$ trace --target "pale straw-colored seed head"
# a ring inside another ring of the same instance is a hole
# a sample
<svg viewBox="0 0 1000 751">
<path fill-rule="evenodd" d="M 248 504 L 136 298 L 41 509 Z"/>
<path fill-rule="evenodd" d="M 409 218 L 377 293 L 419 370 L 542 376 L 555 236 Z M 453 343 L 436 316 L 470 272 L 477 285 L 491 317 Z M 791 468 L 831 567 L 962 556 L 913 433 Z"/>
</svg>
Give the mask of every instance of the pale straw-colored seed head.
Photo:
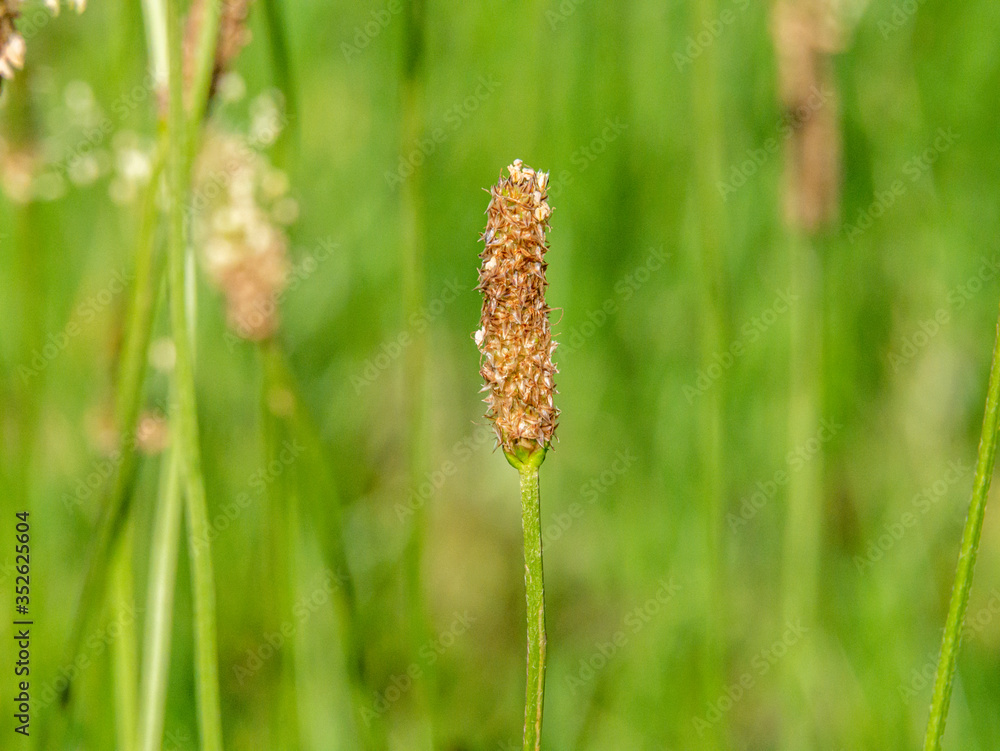
<svg viewBox="0 0 1000 751">
<path fill-rule="evenodd" d="M 84 12 L 86 8 L 86 0 L 66 0 L 66 5 L 79 14 Z M 60 0 L 45 0 L 45 4 L 49 9 L 53 15 L 58 16 L 60 12 Z"/>
<path fill-rule="evenodd" d="M 136 448 L 143 454 L 152 456 L 161 453 L 168 447 L 170 437 L 169 422 L 164 414 L 154 411 L 146 411 L 140 415 L 135 434 Z"/>
<path fill-rule="evenodd" d="M 275 218 L 275 207 L 286 199 L 287 182 L 243 138 L 227 134 L 214 133 L 207 139 L 196 169 L 195 182 L 195 241 L 201 252 L 202 261 L 210 279 L 226 298 L 228 324 L 235 334 L 248 340 L 259 341 L 269 338 L 276 332 L 279 322 L 278 301 L 285 288 L 289 271 L 287 238 L 283 228 Z"/>
<path fill-rule="evenodd" d="M 484 294 L 480 326 L 473 336 L 481 354 L 481 373 L 485 382 L 487 416 L 493 423 L 499 443 L 509 458 L 521 461 L 550 447 L 554 437 L 559 413 L 554 403 L 556 369 L 551 358 L 556 345 L 552 338 L 545 295 L 547 286 L 545 254 L 548 250 L 546 237 L 551 211 L 547 201 L 547 173 L 539 173 L 515 160 L 508 168 L 509 175 L 492 188 L 486 229 L 481 238 L 484 242 L 478 288 Z"/>
<path fill-rule="evenodd" d="M 778 64 L 779 92 L 786 119 L 791 129 L 786 145 L 785 216 L 790 227 L 812 234 L 832 225 L 839 212 L 840 168 L 841 151 L 836 88 L 831 56 L 842 48 L 843 30 L 839 21 L 838 7 L 833 0 L 780 0 L 775 6 L 772 28 Z"/>
<path fill-rule="evenodd" d="M 13 78 L 16 70 L 20 70 L 24 64 L 26 49 L 24 38 L 16 31 L 15 22 L 19 15 L 19 2 L 15 0 L 0 0 L 0 87 L 4 79 L 9 80 Z"/>
<path fill-rule="evenodd" d="M 39 167 L 40 159 L 36 151 L 29 146 L 20 148 L 14 148 L 0 137 L 0 190 L 8 200 L 19 205 L 27 204 L 36 197 L 36 174 Z"/>
<path fill-rule="evenodd" d="M 242 49 L 250 41 L 251 33 L 247 25 L 251 0 L 223 0 L 220 11 L 217 43 L 209 90 L 209 99 L 214 97 L 221 77 L 227 72 Z M 183 44 L 183 65 L 186 91 L 190 91 L 195 71 L 195 58 L 200 37 L 205 8 L 205 0 L 194 0 L 191 5 L 186 22 Z"/>
<path fill-rule="evenodd" d="M 4 80 L 13 79 L 16 71 L 24 67 L 26 53 L 26 43 L 24 37 L 17 32 L 15 23 L 20 15 L 21 0 L 0 0 L 0 90 Z M 79 13 L 84 11 L 86 4 L 85 0 L 67 0 L 67 5 Z M 60 10 L 60 0 L 45 0 L 45 5 L 54 15 L 58 15 Z"/>
</svg>

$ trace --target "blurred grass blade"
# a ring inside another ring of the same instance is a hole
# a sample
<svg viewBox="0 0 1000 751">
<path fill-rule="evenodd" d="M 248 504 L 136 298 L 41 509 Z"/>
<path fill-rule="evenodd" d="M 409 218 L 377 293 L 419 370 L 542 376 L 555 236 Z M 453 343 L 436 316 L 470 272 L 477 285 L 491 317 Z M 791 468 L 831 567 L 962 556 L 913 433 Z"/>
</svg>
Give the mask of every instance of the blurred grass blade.
<svg viewBox="0 0 1000 751">
<path fill-rule="evenodd" d="M 261 419 L 264 442 L 264 466 L 279 466 L 283 469 L 267 486 L 267 527 L 270 532 L 270 584 L 276 594 L 271 604 L 274 624 L 295 623 L 294 604 L 297 598 L 296 552 L 299 548 L 297 513 L 297 497 L 293 490 L 290 476 L 294 470 L 293 462 L 282 460 L 282 452 L 285 447 L 284 422 L 275 414 L 274 403 L 288 393 L 280 379 L 280 374 L 272 364 L 275 346 L 272 338 L 260 345 L 263 359 L 263 377 L 261 383 Z M 278 657 L 280 664 L 277 710 L 273 712 L 274 740 L 283 748 L 298 748 L 299 714 L 295 691 L 295 653 L 300 646 L 297 632 L 284 642 Z"/>
<path fill-rule="evenodd" d="M 201 748 L 207 751 L 221 751 L 223 746 L 220 710 L 214 576 L 211 559 L 208 515 L 202 471 L 192 348 L 188 333 L 188 317 L 185 298 L 186 279 L 184 211 L 189 191 L 188 122 L 185 117 L 183 102 L 182 46 L 178 2 L 167 0 L 167 26 L 169 65 L 168 169 L 170 194 L 168 271 L 171 326 L 175 351 L 174 385 L 176 397 L 174 445 L 180 456 L 184 483 L 194 605 L 196 678 Z M 214 15 L 206 9 L 206 16 Z"/>
<path fill-rule="evenodd" d="M 265 377 L 273 390 L 288 392 L 291 396 L 292 410 L 284 426 L 284 434 L 303 442 L 306 458 L 312 459 L 310 469 L 320 479 L 303 486 L 300 476 L 307 473 L 290 469 L 291 480 L 286 485 L 288 492 L 300 500 L 307 495 L 309 499 L 307 513 L 308 525 L 322 542 L 321 548 L 326 564 L 339 580 L 333 600 L 341 636 L 343 657 L 351 702 L 351 715 L 361 749 L 384 748 L 385 739 L 377 736 L 380 731 L 378 724 L 364 721 L 364 709 L 369 707 L 364 668 L 364 649 L 358 631 L 357 596 L 354 579 L 348 563 L 344 541 L 342 502 L 328 465 L 321 436 L 306 406 L 299 386 L 288 362 L 286 354 L 278 342 L 272 339 L 262 349 Z M 290 564 L 294 558 L 295 545 L 291 550 Z"/>
<path fill-rule="evenodd" d="M 137 749 L 141 751 L 157 751 L 162 741 L 168 682 L 173 611 L 182 507 L 179 483 L 179 463 L 176 452 L 171 450 L 161 465 L 162 473 L 151 547 L 142 668 L 141 705 Z"/>
<path fill-rule="evenodd" d="M 692 68 L 694 131 L 694 162 L 701 263 L 701 305 L 700 357 L 703 368 L 710 367 L 716 354 L 727 350 L 727 315 L 723 242 L 725 212 L 717 185 L 722 172 L 723 136 L 719 104 L 717 50 L 710 46 L 694 61 Z M 705 536 L 705 569 L 708 576 L 705 614 L 701 698 L 706 704 L 723 692 L 726 633 L 724 563 L 722 515 L 725 498 L 725 470 L 723 459 L 725 448 L 725 379 L 721 379 L 701 400 L 699 418 L 701 435 L 699 441 L 702 513 Z M 697 0 L 691 17 L 695 33 L 715 21 L 719 7 L 714 0 Z M 726 720 L 713 724 L 708 742 L 711 748 L 725 748 Z"/>
<path fill-rule="evenodd" d="M 111 551 L 128 514 L 137 467 L 135 430 L 138 420 L 147 365 L 147 352 L 156 315 L 158 296 L 165 265 L 163 255 L 156 252 L 155 232 L 158 214 L 156 196 L 163 164 L 161 152 L 157 152 L 142 212 L 135 263 L 134 280 L 116 392 L 116 421 L 119 433 L 119 460 L 108 499 L 103 503 L 85 566 L 84 582 L 72 625 L 67 654 L 70 661 L 75 659 L 82 645 L 83 634 L 95 608 L 103 599 L 101 594 Z M 61 695 L 63 706 L 72 698 L 72 684 L 68 679 Z"/>
<path fill-rule="evenodd" d="M 112 616 L 121 629 L 119 636 L 113 641 L 112 658 L 114 675 L 116 736 L 120 750 L 132 748 L 137 726 L 137 644 L 133 572 L 133 531 L 131 523 L 124 534 L 114 566 L 112 596 Z"/>
<path fill-rule="evenodd" d="M 294 71 L 288 44 L 287 25 L 281 0 L 262 0 L 267 23 L 272 61 L 278 86 L 284 97 L 284 111 L 290 126 L 282 129 L 276 146 L 280 151 L 277 161 L 284 167 L 292 163 L 298 152 L 299 134 L 298 111 L 298 96 Z"/>
<path fill-rule="evenodd" d="M 401 261 L 404 322 L 420 317 L 426 301 L 426 248 L 425 199 L 422 174 L 418 170 L 401 189 Z M 423 59 L 426 16 L 424 0 L 407 0 L 403 5 L 403 66 L 401 86 L 401 115 L 400 148 L 402 153 L 421 138 L 424 126 L 424 75 Z M 427 462 L 426 446 L 430 445 L 426 403 L 427 334 L 425 330 L 417 329 L 405 354 L 404 407 L 406 435 L 408 487 L 418 487 Z M 415 659 L 420 646 L 431 638 L 431 629 L 425 605 L 421 574 L 427 523 L 426 505 L 422 503 L 414 513 L 403 553 L 407 622 L 409 643 L 405 646 Z M 421 746 L 434 747 L 434 720 L 430 697 L 436 693 L 436 669 L 432 663 L 425 668 L 425 678 L 413 691 L 414 702 L 419 714 L 415 731 L 421 738 Z"/>
<path fill-rule="evenodd" d="M 221 4 L 220 0 L 206 0 L 202 4 L 198 39 L 197 54 L 194 61 L 194 75 L 191 82 L 191 107 L 187 121 L 187 145 L 186 156 L 189 162 L 197 151 L 201 126 L 207 114 L 209 105 L 209 93 L 211 89 L 215 63 L 216 51 L 218 44 Z M 182 47 L 176 47 L 177 54 L 182 54 Z"/>
</svg>

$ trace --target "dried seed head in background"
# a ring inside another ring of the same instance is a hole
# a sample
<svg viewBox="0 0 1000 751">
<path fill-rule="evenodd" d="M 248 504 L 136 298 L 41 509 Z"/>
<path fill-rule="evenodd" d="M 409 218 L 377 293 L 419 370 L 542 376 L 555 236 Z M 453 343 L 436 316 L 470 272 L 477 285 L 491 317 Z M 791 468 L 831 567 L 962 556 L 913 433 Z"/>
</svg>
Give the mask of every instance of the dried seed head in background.
<svg viewBox="0 0 1000 751">
<path fill-rule="evenodd" d="M 545 254 L 548 250 L 546 236 L 551 210 L 547 202 L 547 173 L 536 172 L 517 159 L 508 167 L 509 175 L 492 188 L 480 268 L 478 289 L 484 293 L 480 329 L 473 335 L 481 353 L 481 374 L 485 381 L 487 415 L 493 423 L 501 446 L 508 455 L 530 454 L 551 444 L 557 424 L 558 410 L 554 405 L 554 376 L 557 371 L 550 358 L 557 344 L 552 341 L 545 294 L 547 286 Z"/>
<path fill-rule="evenodd" d="M 86 5 L 86 0 L 66 0 L 66 5 L 77 12 L 78 14 L 84 12 Z M 45 5 L 47 6 L 54 16 L 58 16 L 60 11 L 60 0 L 45 0 Z"/>
<path fill-rule="evenodd" d="M 259 342 L 273 335 L 279 324 L 278 300 L 286 284 L 288 273 L 288 241 L 281 222 L 294 219 L 293 200 L 287 196 L 288 181 L 284 173 L 274 168 L 241 137 L 215 132 L 207 138 L 196 168 L 194 238 L 210 280 L 226 296 L 228 325 L 239 337 Z"/>
<path fill-rule="evenodd" d="M 24 65 L 26 52 L 26 41 L 16 30 L 15 23 L 20 14 L 21 0 L 0 0 L 0 90 L 4 79 L 11 80 L 16 70 L 22 69 Z M 86 0 L 67 0 L 66 4 L 78 13 L 82 13 L 86 6 Z M 45 4 L 54 15 L 58 15 L 60 10 L 60 0 L 45 0 Z"/>
<path fill-rule="evenodd" d="M 779 0 L 775 7 L 772 27 L 778 63 L 779 92 L 785 116 L 791 130 L 786 147 L 785 215 L 789 226 L 812 235 L 836 221 L 839 211 L 841 145 L 836 90 L 831 56 L 842 48 L 843 29 L 839 20 L 838 6 L 831 0 Z"/>
<path fill-rule="evenodd" d="M 218 38 L 214 63 L 209 90 L 209 99 L 214 98 L 221 76 L 228 71 L 232 63 L 244 46 L 248 44 L 251 38 L 251 33 L 246 24 L 249 14 L 251 0 L 223 0 L 220 10 Z M 190 91 L 194 75 L 195 61 L 205 7 L 205 0 L 194 0 L 190 7 L 185 28 L 183 43 L 183 70 L 186 91 Z"/>
<path fill-rule="evenodd" d="M 140 416 L 135 434 L 136 446 L 141 453 L 151 456 L 161 453 L 168 447 L 170 438 L 169 421 L 164 414 L 154 411 L 145 411 Z"/>
<path fill-rule="evenodd" d="M 25 39 L 16 31 L 15 22 L 19 15 L 20 0 L 0 0 L 0 88 L 4 79 L 12 79 L 16 70 L 22 69 L 24 63 L 26 48 Z"/>
<path fill-rule="evenodd" d="M 0 192 L 14 204 L 23 205 L 31 201 L 35 196 L 35 176 L 39 161 L 36 151 L 30 147 L 14 148 L 0 136 Z"/>
</svg>

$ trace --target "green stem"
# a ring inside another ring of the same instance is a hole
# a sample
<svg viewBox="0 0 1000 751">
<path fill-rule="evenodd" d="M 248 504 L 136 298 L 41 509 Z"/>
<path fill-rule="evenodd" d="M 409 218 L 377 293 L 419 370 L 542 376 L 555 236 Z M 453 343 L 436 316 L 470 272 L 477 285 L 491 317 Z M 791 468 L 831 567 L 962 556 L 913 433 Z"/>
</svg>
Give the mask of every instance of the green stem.
<svg viewBox="0 0 1000 751">
<path fill-rule="evenodd" d="M 425 304 L 426 273 L 425 208 L 422 175 L 418 169 L 403 185 L 401 200 L 401 261 L 404 310 L 404 321 L 411 321 L 420 316 Z M 412 342 L 405 355 L 404 408 L 407 419 L 407 467 L 410 487 L 418 487 L 427 464 L 426 447 L 429 443 L 426 398 L 427 331 L 412 331 Z M 404 5 L 403 54 L 401 148 L 408 148 L 419 139 L 424 125 L 423 51 L 424 47 L 425 0 L 408 0 Z M 422 565 L 427 523 L 426 503 L 415 511 L 403 554 L 405 573 L 404 583 L 408 623 L 409 649 L 412 660 L 430 636 L 430 625 L 424 605 L 422 578 Z M 434 748 L 434 709 L 430 698 L 436 695 L 437 672 L 435 666 L 427 665 L 422 682 L 413 690 L 414 703 L 419 713 L 417 731 L 421 736 L 420 747 Z"/>
<path fill-rule="evenodd" d="M 788 451 L 807 444 L 819 425 L 822 375 L 822 286 L 819 281 L 820 270 L 817 254 L 810 240 L 793 228 L 790 235 L 791 250 L 790 263 L 792 288 L 802 301 L 790 311 L 790 374 L 788 424 Z M 783 568 L 782 576 L 783 612 L 785 620 L 800 619 L 807 623 L 815 622 L 819 587 L 822 511 L 822 477 L 823 457 L 821 451 L 797 471 L 790 473 L 787 515 L 784 531 Z M 789 660 L 784 670 L 789 701 L 795 696 L 801 703 L 798 710 L 789 714 L 782 728 L 784 749 L 797 749 L 809 744 L 807 737 L 810 725 L 808 708 L 814 704 L 802 692 L 809 694 L 812 671 L 809 664 L 811 652 L 808 643 Z"/>
<path fill-rule="evenodd" d="M 364 647 L 359 637 L 357 596 L 345 549 L 341 508 L 342 502 L 327 463 L 323 459 L 325 451 L 321 436 L 306 405 L 300 388 L 283 349 L 277 341 L 271 340 L 263 346 L 266 379 L 270 380 L 275 388 L 285 390 L 292 394 L 293 407 L 285 433 L 304 442 L 305 456 L 312 459 L 313 478 L 319 476 L 319 482 L 304 488 L 300 487 L 299 472 L 289 472 L 293 477 L 291 490 L 301 501 L 303 489 L 308 490 L 309 503 L 304 512 L 309 525 L 323 542 L 322 549 L 326 564 L 342 579 L 336 591 L 334 606 L 340 627 L 344 659 L 352 702 L 352 717 L 361 748 L 368 749 L 384 748 L 386 744 L 379 723 L 366 724 L 363 711 L 370 703 L 364 671 Z"/>
<path fill-rule="evenodd" d="M 704 368 L 727 347 L 727 312 L 723 250 L 725 227 L 725 212 L 717 186 L 722 174 L 723 139 L 718 90 L 718 55 L 712 47 L 695 60 L 692 67 L 694 132 L 694 162 L 700 251 L 702 320 L 700 358 Z M 702 703 L 714 702 L 724 689 L 726 602 L 722 518 L 725 501 L 725 382 L 725 377 L 701 398 L 699 421 L 701 428 L 699 447 L 700 459 L 702 515 L 704 527 L 707 582 L 701 680 Z M 718 9 L 716 0 L 697 0 L 691 19 L 695 29 L 700 30 L 716 19 Z M 726 747 L 726 719 L 712 725 L 711 738 L 706 740 L 709 748 Z"/>
<path fill-rule="evenodd" d="M 190 112 L 187 119 L 187 129 L 188 145 L 187 156 L 189 160 L 193 159 L 201 132 L 201 127 L 209 106 L 209 96 L 214 68 L 216 51 L 218 43 L 221 4 L 220 0 L 208 0 L 203 4 L 194 73 L 189 93 L 191 104 Z M 171 46 L 170 51 L 172 55 L 176 49 Z M 167 0 L 168 6 L 173 0 Z"/>
<path fill-rule="evenodd" d="M 171 325 L 176 356 L 175 368 L 176 418 L 175 440 L 183 471 L 194 605 L 198 713 L 202 748 L 206 751 L 222 751 L 222 741 L 217 654 L 215 587 L 209 540 L 209 525 L 201 461 L 192 348 L 188 330 L 188 319 L 185 303 L 185 255 L 184 210 L 189 189 L 187 144 L 189 132 L 183 105 L 180 26 L 177 0 L 167 0 L 167 21 L 169 69 L 169 176 L 170 200 L 168 269 Z"/>
<path fill-rule="evenodd" d="M 294 467 L 289 467 L 287 480 L 283 481 L 284 503 L 279 508 L 282 517 L 275 529 L 275 536 L 283 537 L 281 569 L 279 573 L 281 586 L 278 599 L 282 600 L 282 618 L 294 624 L 295 613 L 294 604 L 298 597 L 298 568 L 295 553 L 300 549 L 301 541 L 299 537 L 299 501 L 294 477 L 297 473 Z M 294 657 L 302 648 L 302 630 L 297 628 L 280 657 L 281 679 L 284 686 L 281 699 L 282 739 L 285 748 L 294 749 L 300 748 L 300 709 L 296 694 L 296 675 Z"/>
<path fill-rule="evenodd" d="M 297 581 L 295 555 L 300 546 L 297 534 L 297 499 L 293 485 L 294 466 L 287 466 L 267 487 L 268 526 L 271 531 L 270 570 L 272 590 L 278 594 L 274 598 L 274 619 L 279 629 L 284 622 L 295 623 L 293 604 L 296 598 Z M 261 393 L 262 423 L 265 448 L 265 466 L 282 463 L 281 454 L 286 433 L 284 423 L 271 409 L 271 400 L 274 394 L 284 390 L 275 361 L 275 342 L 272 340 L 262 343 L 260 351 L 263 361 L 263 375 Z M 295 636 L 287 641 L 279 655 L 280 665 L 279 698 L 274 716 L 274 744 L 279 747 L 297 748 L 298 711 L 295 696 L 295 681 L 294 660 L 298 630 Z"/>
<path fill-rule="evenodd" d="M 816 430 L 820 419 L 819 411 L 821 372 L 821 347 L 822 327 L 816 255 L 809 242 L 800 237 L 792 242 L 792 288 L 802 299 L 800 308 L 791 310 L 789 436 L 792 449 L 805 443 Z M 785 548 L 786 565 L 784 587 L 786 594 L 786 618 L 795 617 L 812 620 L 815 614 L 818 579 L 821 515 L 821 478 L 822 456 L 816 456 L 801 470 L 792 474 L 789 484 L 789 519 L 786 527 Z"/>
<path fill-rule="evenodd" d="M 152 172 L 144 203 L 138 238 L 134 282 L 116 394 L 116 415 L 120 436 L 120 458 L 108 499 L 103 505 L 90 548 L 82 590 L 68 640 L 67 663 L 75 660 L 81 648 L 83 635 L 95 605 L 101 602 L 105 576 L 111 551 L 128 514 L 138 464 L 134 431 L 140 408 L 147 363 L 147 352 L 156 315 L 158 295 L 165 265 L 162 256 L 156 253 L 157 200 L 167 147 L 165 132 L 154 159 Z M 204 95 L 195 99 L 205 104 L 193 110 L 188 127 L 194 135 L 204 116 L 210 77 L 204 72 L 214 58 L 218 24 L 218 2 L 209 2 L 198 52 L 198 71 L 196 91 L 203 91 Z M 166 61 L 161 59 L 167 47 L 166 8 L 163 0 L 144 0 L 143 5 L 152 65 L 159 85 L 160 69 Z M 72 682 L 68 680 L 60 695 L 61 705 L 66 706 L 71 699 Z M 195 141 L 193 134 L 188 146 L 193 147 Z"/>
<path fill-rule="evenodd" d="M 519 467 L 522 504 L 522 520 L 524 535 L 525 577 L 527 624 L 527 668 L 524 740 L 523 751 L 538 751 L 541 746 L 541 736 L 546 660 L 546 643 L 544 605 L 544 592 L 538 463 L 526 462 Z"/>
<path fill-rule="evenodd" d="M 119 749 L 131 749 L 134 741 L 137 722 L 137 645 L 135 619 L 131 617 L 121 617 L 122 630 L 118 638 L 114 641 L 112 655 L 116 709 L 116 729 Z M 134 609 L 134 583 L 132 571 L 133 534 L 131 524 L 124 534 L 114 567 L 112 596 L 115 618 Z"/>
<path fill-rule="evenodd" d="M 169 668 L 173 609 L 182 508 L 179 484 L 179 461 L 176 453 L 171 451 L 162 465 L 163 472 L 152 538 L 143 656 L 141 706 L 137 748 L 141 751 L 157 751 L 162 743 Z"/>
<path fill-rule="evenodd" d="M 102 505 L 101 512 L 88 554 L 85 577 L 71 631 L 67 654 L 70 661 L 78 655 L 84 632 L 95 606 L 101 602 L 101 592 L 110 552 L 128 515 L 137 466 L 135 431 L 142 399 L 142 387 L 147 367 L 147 352 L 156 315 L 158 294 L 164 270 L 162 255 L 156 252 L 155 234 L 157 215 L 156 199 L 163 162 L 161 148 L 155 157 L 150 184 L 146 193 L 140 225 L 134 272 L 135 276 L 126 324 L 125 340 L 118 374 L 115 406 L 119 440 L 119 460 L 108 498 Z M 72 683 L 68 680 L 61 697 L 64 704 L 70 700 Z"/>
<path fill-rule="evenodd" d="M 157 295 L 163 270 L 163 255 L 156 253 L 155 230 L 158 213 L 156 204 L 157 188 L 163 167 L 163 144 L 155 152 L 149 187 L 146 193 L 140 225 L 138 249 L 135 262 L 133 297 L 130 303 L 126 334 L 119 374 L 119 385 L 116 397 L 116 412 L 129 434 L 126 441 L 134 451 L 135 443 L 133 433 L 141 402 L 141 388 L 146 372 L 147 352 L 156 310 Z"/>
<path fill-rule="evenodd" d="M 997 334 L 992 357 L 988 389 L 970 506 L 964 530 L 947 620 L 943 636 L 924 748 L 928 751 L 938 751 L 941 747 L 957 659 L 984 519 L 985 509 L 995 461 L 998 422 L 1000 422 L 1000 319 L 998 319 Z"/>
<path fill-rule="evenodd" d="M 284 107 L 285 115 L 289 123 L 296 123 L 298 116 L 298 97 L 287 37 L 287 30 L 283 10 L 283 4 L 278 0 L 264 0 L 264 8 L 276 80 L 279 88 L 284 96 Z M 298 136 L 299 130 L 297 126 L 282 128 L 277 145 L 279 166 L 286 167 L 298 151 Z"/>
</svg>

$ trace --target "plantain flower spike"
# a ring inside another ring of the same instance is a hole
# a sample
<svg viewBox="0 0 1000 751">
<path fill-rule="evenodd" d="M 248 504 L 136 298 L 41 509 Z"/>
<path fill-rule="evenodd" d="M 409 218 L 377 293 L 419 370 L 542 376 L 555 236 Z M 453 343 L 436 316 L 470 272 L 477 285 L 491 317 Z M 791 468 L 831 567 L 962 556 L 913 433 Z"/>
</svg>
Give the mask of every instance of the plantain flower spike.
<svg viewBox="0 0 1000 751">
<path fill-rule="evenodd" d="M 484 293 L 480 327 L 473 335 L 481 353 L 481 373 L 485 382 L 487 416 L 493 423 L 499 443 L 511 464 L 518 468 L 527 463 L 540 464 L 553 440 L 559 412 L 554 403 L 554 376 L 557 371 L 551 357 L 556 345 L 552 338 L 545 294 L 547 286 L 545 254 L 548 249 L 546 236 L 551 210 L 547 201 L 548 173 L 536 172 L 516 159 L 508 168 L 509 176 L 492 187 L 486 229 L 481 239 L 485 242 L 477 289 Z"/>
</svg>

